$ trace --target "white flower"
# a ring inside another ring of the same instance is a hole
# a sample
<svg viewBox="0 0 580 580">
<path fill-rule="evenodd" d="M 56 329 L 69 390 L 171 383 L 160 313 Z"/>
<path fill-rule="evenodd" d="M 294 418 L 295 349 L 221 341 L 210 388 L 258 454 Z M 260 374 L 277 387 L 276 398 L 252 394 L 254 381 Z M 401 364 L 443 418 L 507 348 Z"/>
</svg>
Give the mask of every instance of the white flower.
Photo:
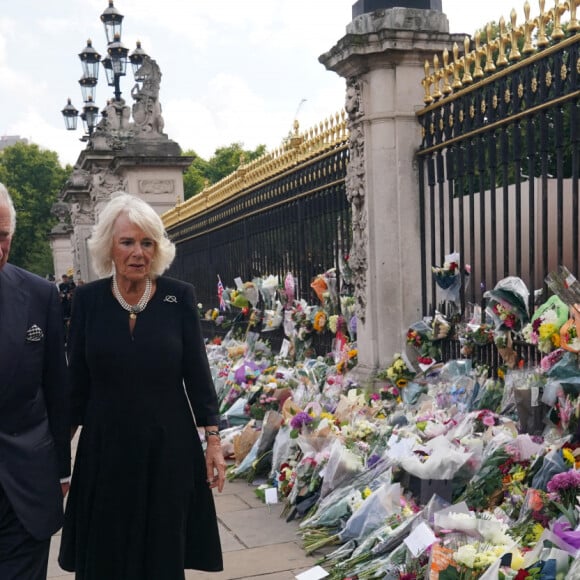
<svg viewBox="0 0 580 580">
<path fill-rule="evenodd" d="M 474 545 L 462 545 L 453 555 L 454 560 L 461 565 L 467 566 L 469 568 L 474 568 L 475 559 L 477 555 L 477 551 Z"/>
</svg>

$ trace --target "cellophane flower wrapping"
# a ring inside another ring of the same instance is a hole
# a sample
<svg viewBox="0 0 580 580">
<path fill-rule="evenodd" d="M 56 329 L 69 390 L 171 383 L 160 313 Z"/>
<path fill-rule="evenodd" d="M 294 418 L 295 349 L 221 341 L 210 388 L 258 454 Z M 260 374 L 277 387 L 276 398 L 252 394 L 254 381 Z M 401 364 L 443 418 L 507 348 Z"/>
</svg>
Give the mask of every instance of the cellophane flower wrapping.
<svg viewBox="0 0 580 580">
<path fill-rule="evenodd" d="M 444 436 L 440 436 L 431 440 L 423 446 L 427 449 L 427 457 L 421 448 L 421 454 L 415 453 L 399 458 L 399 465 L 408 473 L 424 480 L 435 479 L 435 480 L 452 479 L 458 471 L 471 457 L 471 453 L 466 452 L 462 449 L 455 446 Z"/>
<path fill-rule="evenodd" d="M 519 431 L 522 433 L 528 433 L 534 435 L 540 435 L 544 430 L 546 425 L 545 420 L 548 408 L 542 401 L 544 386 L 546 381 L 546 377 L 532 370 L 510 371 L 506 376 L 506 389 L 512 387 L 517 413 Z"/>
<path fill-rule="evenodd" d="M 275 309 L 276 295 L 280 284 L 278 276 L 268 275 L 261 279 L 257 284 L 258 287 L 263 300 L 265 309 Z"/>
<path fill-rule="evenodd" d="M 361 506 L 355 511 L 346 522 L 344 528 L 339 532 L 340 541 L 343 542 L 352 539 L 360 540 L 381 526 L 387 518 L 401 511 L 401 489 L 400 484 L 396 483 L 391 484 L 384 483 L 377 490 L 373 492 L 363 501 Z"/>
<path fill-rule="evenodd" d="M 321 497 L 324 497 L 342 484 L 354 478 L 358 473 L 364 469 L 364 464 L 361 456 L 346 448 L 339 439 L 335 439 L 332 444 L 328 461 L 323 474 L 323 482 L 321 488 Z"/>
<path fill-rule="evenodd" d="M 550 451 L 545 455 L 544 455 L 541 468 L 537 471 L 532 481 L 532 487 L 543 491 L 547 491 L 547 485 L 554 475 L 568 471 L 569 467 L 564 459 L 562 451 L 559 447 Z"/>
<path fill-rule="evenodd" d="M 461 274 L 459 265 L 460 261 L 460 253 L 454 252 L 445 256 L 445 260 L 443 266 L 432 266 L 433 277 L 439 289 L 440 297 L 442 301 L 447 301 L 455 303 L 459 301 L 459 297 L 461 285 Z"/>
<path fill-rule="evenodd" d="M 523 281 L 517 277 L 511 276 L 503 279 L 498 282 L 493 290 L 488 291 L 484 293 L 484 297 L 487 301 L 486 313 L 494 322 L 496 330 L 508 330 L 519 331 L 528 321 L 528 307 L 529 291 Z"/>
</svg>

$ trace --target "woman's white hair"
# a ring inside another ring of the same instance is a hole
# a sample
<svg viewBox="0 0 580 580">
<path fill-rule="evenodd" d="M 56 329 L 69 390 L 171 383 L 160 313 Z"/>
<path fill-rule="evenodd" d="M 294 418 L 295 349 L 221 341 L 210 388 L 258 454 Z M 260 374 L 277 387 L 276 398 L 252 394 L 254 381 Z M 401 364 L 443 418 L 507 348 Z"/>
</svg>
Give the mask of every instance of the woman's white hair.
<svg viewBox="0 0 580 580">
<path fill-rule="evenodd" d="M 148 203 L 133 195 L 120 191 L 113 193 L 111 199 L 100 213 L 91 237 L 88 241 L 88 245 L 95 271 L 99 277 L 107 277 L 113 273 L 112 247 L 114 238 L 113 233 L 115 223 L 120 215 L 126 215 L 131 222 L 143 230 L 155 243 L 155 251 L 151 266 L 151 272 L 154 277 L 161 275 L 171 264 L 175 255 L 175 246 L 168 238 L 161 219 L 155 211 Z"/>
<path fill-rule="evenodd" d="M 0 206 L 7 207 L 9 211 L 10 221 L 10 234 L 13 235 L 16 227 L 16 213 L 13 201 L 7 189 L 4 184 L 0 183 Z"/>
</svg>

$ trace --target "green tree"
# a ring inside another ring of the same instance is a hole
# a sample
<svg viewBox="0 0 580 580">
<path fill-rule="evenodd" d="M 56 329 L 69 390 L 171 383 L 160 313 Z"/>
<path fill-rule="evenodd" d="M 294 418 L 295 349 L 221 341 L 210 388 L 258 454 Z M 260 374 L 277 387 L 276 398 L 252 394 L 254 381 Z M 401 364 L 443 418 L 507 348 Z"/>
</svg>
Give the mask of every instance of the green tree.
<svg viewBox="0 0 580 580">
<path fill-rule="evenodd" d="M 230 145 L 216 149 L 212 157 L 207 161 L 200 157 L 195 152 L 191 150 L 184 152 L 184 155 L 194 157 L 194 160 L 184 175 L 184 198 L 187 199 L 199 193 L 206 185 L 210 185 L 219 181 L 236 170 L 241 164 L 249 162 L 261 156 L 265 153 L 266 149 L 265 145 L 259 145 L 253 150 L 244 149 L 242 143 L 237 142 Z"/>
<path fill-rule="evenodd" d="M 188 150 L 183 153 L 184 156 L 190 156 L 194 158 L 191 164 L 184 174 L 184 199 L 188 199 L 196 195 L 202 191 L 208 181 L 207 175 L 208 173 L 208 162 L 202 158 L 193 150 Z"/>
<path fill-rule="evenodd" d="M 72 170 L 70 166 L 64 168 L 60 165 L 57 153 L 41 149 L 35 144 L 19 143 L 0 151 L 0 181 L 6 185 L 13 199 L 17 213 L 17 226 L 11 249 L 10 262 L 43 276 L 53 271 L 53 260 L 48 235 L 56 220 L 50 213 L 51 208 Z"/>
</svg>

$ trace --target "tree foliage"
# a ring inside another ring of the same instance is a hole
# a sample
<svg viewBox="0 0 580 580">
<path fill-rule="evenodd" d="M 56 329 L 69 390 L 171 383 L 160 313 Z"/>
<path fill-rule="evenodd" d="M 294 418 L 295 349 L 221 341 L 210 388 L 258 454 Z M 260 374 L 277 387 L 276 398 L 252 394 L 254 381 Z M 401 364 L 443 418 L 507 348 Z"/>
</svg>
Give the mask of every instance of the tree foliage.
<svg viewBox="0 0 580 580">
<path fill-rule="evenodd" d="M 184 198 L 187 199 L 196 195 L 200 192 L 208 185 L 214 184 L 235 171 L 241 164 L 249 162 L 261 156 L 265 153 L 266 149 L 265 145 L 259 145 L 253 150 L 244 149 L 242 143 L 237 142 L 230 145 L 216 149 L 213 155 L 209 160 L 205 160 L 192 150 L 184 152 L 183 155 L 194 157 L 194 160 L 184 175 Z"/>
<path fill-rule="evenodd" d="M 69 165 L 65 169 L 60 165 L 56 151 L 41 150 L 36 144 L 17 143 L 0 151 L 0 180 L 8 189 L 13 199 L 17 214 L 17 225 L 11 248 L 10 262 L 42 276 L 53 272 L 53 260 L 48 235 L 57 220 L 49 212 L 72 169 Z"/>
</svg>

